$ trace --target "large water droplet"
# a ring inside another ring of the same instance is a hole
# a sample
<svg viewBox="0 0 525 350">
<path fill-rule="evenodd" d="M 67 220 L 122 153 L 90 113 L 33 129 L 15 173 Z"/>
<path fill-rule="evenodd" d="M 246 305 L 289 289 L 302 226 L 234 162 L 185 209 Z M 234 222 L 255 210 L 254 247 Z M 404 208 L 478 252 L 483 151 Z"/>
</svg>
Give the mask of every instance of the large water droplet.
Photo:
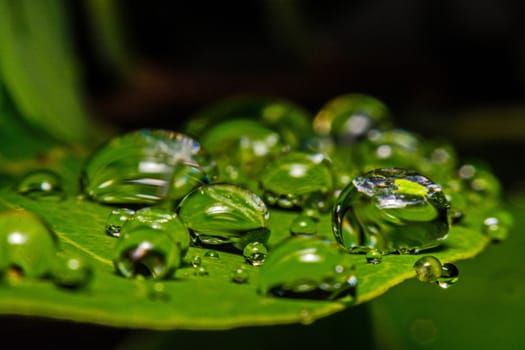
<svg viewBox="0 0 525 350">
<path fill-rule="evenodd" d="M 83 185 L 85 193 L 95 200 L 103 203 L 126 204 L 152 204 L 169 198 L 177 201 L 198 185 L 209 182 L 216 174 L 216 165 L 205 153 L 198 142 L 185 135 L 165 130 L 158 130 L 144 129 L 120 136 L 111 140 L 105 145 L 97 150 L 90 158 L 83 172 Z"/>
<path fill-rule="evenodd" d="M 320 135 L 333 135 L 339 144 L 347 144 L 355 142 L 365 135 L 372 129 L 385 129 L 390 127 L 391 123 L 389 110 L 382 102 L 371 96 L 360 94 L 345 94 L 337 97 L 327 102 L 321 109 L 315 117 L 313 123 L 314 131 Z"/>
<path fill-rule="evenodd" d="M 248 263 L 254 266 L 259 266 L 263 265 L 268 253 L 268 250 L 264 244 L 260 242 L 251 242 L 246 245 L 243 250 L 243 255 Z"/>
<path fill-rule="evenodd" d="M 265 263 L 261 268 L 258 289 L 261 294 L 284 297 L 337 300 L 345 302 L 351 302 L 355 299 L 357 282 L 350 257 L 344 250 L 340 249 L 336 243 L 310 236 L 294 236 L 286 240 L 274 248 L 269 254 Z"/>
<path fill-rule="evenodd" d="M 166 209 L 150 207 L 146 207 L 136 211 L 131 220 L 127 220 L 122 227 L 122 235 L 144 227 L 150 228 L 164 232 L 170 235 L 179 245 L 182 256 L 184 256 L 188 250 L 190 243 L 190 235 L 188 230 L 184 224 L 177 215 Z"/>
<path fill-rule="evenodd" d="M 120 236 L 115 248 L 114 259 L 114 264 L 118 273 L 128 278 L 133 278 L 137 276 L 142 276 L 148 278 L 158 279 L 169 278 L 173 273 L 181 264 L 181 256 L 180 245 L 168 234 L 162 231 L 147 227 L 141 227 Z"/>
<path fill-rule="evenodd" d="M 361 247 L 379 249 L 385 253 L 396 251 L 403 253 L 414 252 L 437 246 L 447 235 L 449 227 L 448 220 L 448 213 L 449 205 L 439 185 L 432 182 L 426 177 L 409 170 L 389 168 L 375 170 L 354 179 L 350 185 L 344 189 L 338 198 L 334 207 L 333 218 L 333 230 L 335 238 L 342 246 L 352 250 L 360 251 Z"/>
<path fill-rule="evenodd" d="M 115 237 L 119 237 L 121 232 L 122 227 L 127 221 L 132 220 L 135 213 L 135 211 L 130 209 L 124 208 L 118 208 L 112 210 L 108 217 L 106 221 L 105 232 L 109 235 Z"/>
<path fill-rule="evenodd" d="M 433 283 L 438 281 L 441 276 L 442 270 L 442 266 L 440 260 L 433 256 L 424 256 L 417 260 L 413 266 L 416 273 L 416 277 L 419 281 L 429 283 Z"/>
<path fill-rule="evenodd" d="M 284 208 L 301 207 L 307 199 L 312 196 L 324 196 L 328 201 L 329 193 L 333 185 L 332 173 L 327 158 L 322 154 L 312 154 L 300 152 L 291 152 L 281 156 L 266 167 L 260 178 L 261 185 L 264 191 L 264 197 L 267 202 Z"/>
<path fill-rule="evenodd" d="M 77 254 L 60 252 L 57 256 L 53 263 L 53 267 L 51 272 L 53 283 L 58 287 L 70 289 L 81 289 L 87 287 L 92 280 L 94 275 L 94 270 L 87 260 Z"/>
<path fill-rule="evenodd" d="M 65 194 L 63 190 L 61 177 L 53 171 L 45 169 L 33 171 L 25 175 L 18 184 L 17 189 L 19 193 L 35 200 L 50 201 L 59 201 L 65 198 Z"/>
<path fill-rule="evenodd" d="M 238 249 L 242 250 L 246 244 L 256 241 L 264 243 L 268 240 L 269 234 L 268 226 L 269 220 L 269 213 L 265 204 L 257 195 L 239 186 L 227 184 L 213 184 L 199 187 L 182 200 L 177 209 L 179 216 L 200 244 L 211 245 L 231 244 Z"/>
<path fill-rule="evenodd" d="M 21 273 L 24 277 L 46 277 L 50 272 L 51 268 L 51 264 L 55 257 L 58 247 L 58 240 L 55 234 L 45 222 L 38 216 L 30 212 L 23 210 L 9 210 L 0 213 L 0 271 L 5 271 L 11 268 L 15 269 Z"/>
</svg>

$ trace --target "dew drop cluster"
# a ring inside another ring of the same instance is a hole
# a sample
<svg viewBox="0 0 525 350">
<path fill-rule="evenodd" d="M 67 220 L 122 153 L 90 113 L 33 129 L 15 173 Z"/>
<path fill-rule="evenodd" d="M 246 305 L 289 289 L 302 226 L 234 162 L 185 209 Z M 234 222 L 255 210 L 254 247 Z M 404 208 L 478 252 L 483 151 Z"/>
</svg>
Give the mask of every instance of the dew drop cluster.
<svg viewBox="0 0 525 350">
<path fill-rule="evenodd" d="M 81 190 L 84 197 L 108 207 L 105 226 L 99 232 L 113 238 L 113 261 L 116 273 L 123 277 L 153 280 L 148 292 L 152 300 L 170 301 L 164 283 L 177 283 L 178 278 L 209 278 L 224 254 L 238 254 L 244 262 L 222 278 L 238 285 L 254 284 L 258 293 L 266 297 L 334 300 L 352 303 L 358 299 L 359 268 L 354 254 L 361 254 L 361 262 L 371 265 L 381 264 L 385 255 L 393 264 L 397 254 L 419 254 L 442 245 L 454 225 L 474 225 L 493 242 L 504 241 L 512 225 L 512 216 L 501 208 L 501 184 L 486 164 L 476 161 L 461 163 L 451 144 L 429 140 L 397 126 L 389 108 L 375 97 L 352 93 L 337 96 L 323 105 L 315 115 L 298 105 L 284 99 L 245 97 L 225 99 L 196 112 L 180 130 L 140 129 L 115 137 L 95 150 L 87 160 L 80 176 Z M 67 288 L 86 287 L 94 274 L 87 262 L 79 257 L 57 254 L 57 239 L 48 227 L 27 213 L 9 212 L 0 216 L 0 271 L 22 271 L 23 276 L 53 276 L 54 284 Z M 17 192 L 33 200 L 57 202 L 67 197 L 60 176 L 49 169 L 28 173 L 17 185 Z M 458 269 L 450 263 L 443 264 L 433 256 L 424 256 L 414 264 L 417 278 L 446 288 L 458 281 Z M 295 215 L 285 228 L 272 225 L 272 213 L 291 212 Z M 472 222 L 468 212 L 471 205 L 481 209 L 486 218 L 483 222 Z M 320 226 L 328 216 L 331 227 Z M 303 317 L 309 324 L 310 314 L 305 311 Z"/>
</svg>

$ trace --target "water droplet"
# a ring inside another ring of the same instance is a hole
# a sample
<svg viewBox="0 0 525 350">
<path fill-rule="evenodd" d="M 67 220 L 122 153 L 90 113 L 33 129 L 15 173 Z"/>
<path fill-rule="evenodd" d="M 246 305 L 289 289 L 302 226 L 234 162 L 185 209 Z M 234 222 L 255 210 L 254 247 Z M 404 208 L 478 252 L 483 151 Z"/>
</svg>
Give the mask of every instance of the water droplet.
<svg viewBox="0 0 525 350">
<path fill-rule="evenodd" d="M 497 177 L 490 171 L 488 167 L 481 164 L 477 165 L 471 164 L 463 164 L 458 171 L 458 175 L 464 184 L 463 189 L 463 194 L 469 204 L 474 204 L 485 207 L 492 207 L 499 202 L 502 191 L 502 187 Z"/>
<path fill-rule="evenodd" d="M 158 279 L 169 278 L 173 273 L 181 264 L 181 256 L 180 245 L 175 241 L 171 235 L 161 231 L 146 227 L 140 227 L 119 237 L 115 248 L 114 259 L 114 264 L 118 273 L 128 278 L 133 278 L 137 276 L 142 276 L 147 278 Z"/>
<path fill-rule="evenodd" d="M 337 97 L 329 101 L 324 105 L 316 116 L 313 122 L 314 131 L 320 135 L 333 135 L 339 144 L 350 144 L 355 142 L 367 134 L 367 132 L 374 128 L 385 129 L 391 126 L 389 109 L 382 102 L 371 96 L 360 94 L 346 94 Z"/>
<path fill-rule="evenodd" d="M 121 229 L 124 224 L 125 223 L 133 218 L 135 211 L 130 209 L 124 208 L 118 208 L 112 210 L 107 219 L 105 229 L 106 234 L 115 237 L 119 237 L 120 235 Z"/>
<path fill-rule="evenodd" d="M 417 260 L 413 266 L 416 272 L 416 276 L 419 281 L 429 283 L 433 283 L 437 281 L 441 276 L 442 270 L 442 266 L 440 261 L 436 257 L 432 256 L 424 256 Z"/>
<path fill-rule="evenodd" d="M 208 276 L 209 274 L 209 273 L 206 267 L 202 266 L 198 266 L 194 268 L 194 272 L 193 272 L 195 276 Z"/>
<path fill-rule="evenodd" d="M 190 243 L 190 235 L 188 230 L 184 224 L 177 215 L 166 209 L 150 207 L 147 207 L 136 211 L 132 218 L 126 221 L 122 227 L 121 232 L 125 234 L 141 228 L 146 227 L 161 231 L 169 234 L 180 246 L 180 250 L 183 257 L 187 253 Z"/>
<path fill-rule="evenodd" d="M 111 140 L 93 154 L 83 172 L 82 181 L 85 193 L 94 200 L 105 203 L 120 204 L 153 204 L 166 199 L 179 200 L 195 187 L 208 182 L 216 176 L 216 165 L 206 154 L 197 142 L 186 135 L 164 130 L 143 129 L 126 134 Z"/>
<path fill-rule="evenodd" d="M 455 284 L 459 281 L 459 271 L 455 265 L 450 263 L 446 263 L 442 265 L 441 274 L 441 275 L 437 281 L 438 286 L 444 289 L 446 289 Z"/>
<path fill-rule="evenodd" d="M 161 282 L 155 282 L 148 286 L 148 298 L 153 301 L 168 302 L 171 298 L 169 294 L 167 293 L 165 284 Z"/>
<path fill-rule="evenodd" d="M 207 245 L 215 245 L 230 244 L 241 251 L 247 243 L 257 241 L 263 243 L 267 241 L 270 233 L 268 229 L 269 213 L 265 204 L 259 197 L 250 191 L 236 185 L 224 184 L 214 184 L 199 187 L 182 200 L 177 209 L 178 215 L 200 244 Z"/>
<path fill-rule="evenodd" d="M 50 272 L 51 268 L 51 264 L 55 257 L 58 247 L 58 240 L 56 236 L 44 220 L 32 213 L 24 210 L 15 209 L 6 211 L 0 213 L 0 271 L 5 271 L 11 269 L 18 271 L 25 277 L 33 278 L 46 277 Z"/>
<path fill-rule="evenodd" d="M 402 252 L 415 252 L 437 246 L 447 235 L 449 227 L 448 220 L 448 213 L 449 205 L 439 185 L 435 184 L 425 177 L 409 170 L 391 168 L 375 170 L 354 179 L 351 184 L 342 191 L 335 204 L 332 218 L 334 236 L 340 244 L 348 249 L 359 251 L 362 247 L 380 249 L 384 254 L 395 251 Z"/>
<path fill-rule="evenodd" d="M 312 196 L 328 198 L 328 194 L 333 185 L 332 173 L 327 158 L 321 154 L 312 154 L 301 152 L 291 152 L 281 156 L 267 166 L 261 175 L 260 179 L 261 185 L 264 191 L 264 199 L 276 197 L 280 198 L 275 205 L 285 208 L 289 208 L 302 206 L 307 199 Z"/>
<path fill-rule="evenodd" d="M 486 218 L 483 223 L 483 230 L 493 242 L 500 242 L 505 240 L 508 236 L 509 231 L 513 224 L 513 218 L 511 213 L 507 211 L 503 210 L 499 210 L 492 215 Z"/>
<path fill-rule="evenodd" d="M 65 195 L 63 190 L 61 177 L 53 171 L 45 169 L 33 171 L 25 175 L 18 184 L 17 189 L 20 194 L 36 200 L 47 201 L 59 201 L 64 199 Z"/>
<path fill-rule="evenodd" d="M 213 250 L 209 250 L 205 252 L 204 256 L 208 258 L 220 259 L 220 255 L 219 252 Z"/>
<path fill-rule="evenodd" d="M 381 252 L 377 249 L 372 249 L 366 253 L 366 259 L 368 263 L 373 264 L 378 264 L 382 262 L 383 256 Z"/>
<path fill-rule="evenodd" d="M 317 234 L 317 225 L 315 221 L 311 217 L 304 215 L 299 215 L 294 219 L 290 225 L 290 233 L 293 235 L 313 235 Z"/>
<path fill-rule="evenodd" d="M 305 325 L 309 325 L 313 323 L 315 320 L 315 319 L 311 310 L 309 309 L 303 309 L 299 311 L 299 316 L 301 324 Z"/>
<path fill-rule="evenodd" d="M 202 259 L 200 255 L 195 255 L 192 260 L 191 265 L 195 268 L 200 267 L 202 263 Z"/>
<path fill-rule="evenodd" d="M 247 270 L 242 266 L 237 267 L 239 268 L 235 268 L 232 272 L 231 277 L 231 281 L 238 284 L 243 284 L 248 283 L 249 279 L 249 274 Z"/>
<path fill-rule="evenodd" d="M 329 300 L 338 300 L 349 303 L 354 301 L 356 296 L 357 280 L 353 268 L 351 256 L 338 247 L 336 243 L 320 239 L 314 236 L 292 236 L 274 248 L 269 254 L 265 263 L 261 268 L 258 289 L 261 294 L 283 297 Z"/>
<path fill-rule="evenodd" d="M 263 265 L 268 253 L 268 250 L 264 244 L 260 242 L 250 242 L 244 247 L 243 251 L 243 255 L 248 263 L 254 266 L 259 266 Z"/>
<path fill-rule="evenodd" d="M 277 157 L 281 152 L 284 146 L 278 133 L 261 125 L 257 121 L 242 119 L 235 119 L 222 122 L 214 126 L 205 133 L 200 139 L 203 145 L 210 153 L 218 163 L 228 164 L 237 167 L 240 172 L 250 177 L 257 176 L 259 172 L 263 169 L 268 161 Z"/>
<path fill-rule="evenodd" d="M 87 260 L 77 254 L 61 252 L 57 254 L 57 255 L 53 263 L 53 267 L 51 272 L 53 283 L 57 286 L 63 288 L 76 290 L 86 288 L 92 280 L 94 275 L 94 270 Z"/>
<path fill-rule="evenodd" d="M 311 117 L 308 111 L 301 107 L 289 101 L 283 99 L 263 97 L 254 97 L 239 96 L 226 99 L 213 104 L 199 111 L 190 117 L 185 129 L 188 134 L 200 137 L 213 126 L 220 122 L 235 119 L 244 118 L 259 122 L 260 124 L 277 132 L 286 143 L 292 147 L 297 147 L 306 136 L 312 134 L 311 123 Z"/>
</svg>

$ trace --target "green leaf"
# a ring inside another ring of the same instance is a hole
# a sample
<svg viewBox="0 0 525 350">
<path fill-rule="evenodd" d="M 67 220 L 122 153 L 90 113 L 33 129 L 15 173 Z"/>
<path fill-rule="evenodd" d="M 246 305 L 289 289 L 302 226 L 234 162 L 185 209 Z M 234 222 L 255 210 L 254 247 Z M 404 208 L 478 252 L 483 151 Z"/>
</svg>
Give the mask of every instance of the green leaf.
<svg viewBox="0 0 525 350">
<path fill-rule="evenodd" d="M 220 259 L 204 257 L 205 249 L 190 247 L 184 267 L 177 270 L 175 279 L 162 282 L 164 291 L 156 292 L 154 282 L 147 280 L 129 280 L 115 274 L 112 259 L 116 239 L 104 233 L 105 221 L 113 207 L 104 206 L 78 197 L 78 179 L 84 157 L 68 154 L 47 163 L 46 167 L 53 169 L 63 176 L 67 199 L 61 202 L 40 202 L 20 195 L 13 190 L 16 178 L 22 172 L 15 162 L 7 163 L 11 177 L 0 191 L 0 209 L 24 208 L 40 215 L 52 226 L 59 238 L 63 250 L 80 254 L 94 266 L 95 274 L 92 284 L 85 290 L 73 291 L 56 287 L 48 280 L 25 278 L 13 284 L 0 285 L 0 314 L 30 315 L 72 320 L 113 326 L 155 329 L 226 329 L 235 327 L 305 322 L 304 316 L 308 314 L 308 322 L 343 310 L 349 306 L 338 302 L 311 300 L 300 300 L 261 296 L 257 292 L 258 268 L 246 264 L 241 255 L 220 251 Z M 364 255 L 350 255 L 355 263 L 358 283 L 356 304 L 364 303 L 378 297 L 392 287 L 415 276 L 412 266 L 421 255 L 389 255 L 384 257 L 382 263 L 375 265 L 367 263 Z M 446 262 L 470 258 L 479 253 L 490 241 L 481 232 L 482 215 L 473 208 L 463 226 L 453 226 L 445 243 L 440 247 L 427 252 Z M 289 225 L 297 214 L 272 208 L 270 220 L 271 236 L 269 242 L 270 249 L 289 235 Z M 231 271 L 244 263 L 249 275 L 249 284 L 231 283 Z M 209 273 L 206 277 L 194 275 L 191 261 L 196 254 L 200 256 Z M 317 227 L 324 236 L 332 238 L 330 216 L 323 215 Z M 31 164 L 22 169 L 36 168 L 39 164 Z"/>
<path fill-rule="evenodd" d="M 79 76 L 70 44 L 69 31 L 62 1 L 43 1 L 33 2 L 0 0 L 0 12 L 2 16 L 0 23 L 0 82 L 5 86 L 7 94 L 12 98 L 21 114 L 28 123 L 45 131 L 56 138 L 70 143 L 84 141 L 90 135 L 86 131 L 91 129 L 82 99 Z"/>
</svg>

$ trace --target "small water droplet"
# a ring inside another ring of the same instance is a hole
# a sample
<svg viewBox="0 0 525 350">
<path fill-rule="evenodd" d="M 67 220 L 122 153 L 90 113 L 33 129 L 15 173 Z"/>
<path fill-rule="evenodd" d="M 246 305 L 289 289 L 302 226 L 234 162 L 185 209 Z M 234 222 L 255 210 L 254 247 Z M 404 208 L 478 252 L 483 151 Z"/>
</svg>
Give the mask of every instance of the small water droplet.
<svg viewBox="0 0 525 350">
<path fill-rule="evenodd" d="M 196 276 L 208 276 L 209 274 L 208 269 L 204 266 L 198 266 L 194 268 L 194 270 L 193 274 Z"/>
<path fill-rule="evenodd" d="M 232 271 L 231 277 L 231 281 L 238 284 L 243 284 L 248 283 L 249 279 L 249 274 L 247 270 L 242 266 L 239 266 Z"/>
<path fill-rule="evenodd" d="M 251 242 L 247 244 L 243 250 L 243 255 L 248 263 L 254 266 L 261 266 L 264 262 L 268 254 L 268 250 L 264 244 L 260 242 Z"/>
<path fill-rule="evenodd" d="M 422 282 L 433 283 L 437 281 L 441 276 L 442 270 L 442 266 L 440 260 L 433 256 L 424 256 L 417 260 L 413 266 L 415 270 L 417 279 Z"/>
<path fill-rule="evenodd" d="M 291 152 L 282 155 L 271 163 L 267 165 L 260 177 L 261 185 L 264 191 L 264 199 L 270 199 L 268 203 L 272 203 L 272 198 L 277 197 L 276 205 L 286 209 L 297 207 L 302 207 L 309 198 L 315 196 L 316 200 L 315 206 L 325 207 L 323 203 L 327 201 L 329 196 L 329 192 L 333 186 L 333 179 L 329 161 L 322 153 L 312 154 L 301 152 Z"/>
<path fill-rule="evenodd" d="M 94 274 L 94 270 L 88 261 L 82 257 L 76 254 L 63 252 L 57 253 L 57 255 L 53 263 L 53 267 L 51 273 L 53 283 L 57 286 L 62 288 L 76 290 L 86 288 L 92 281 Z"/>
<path fill-rule="evenodd" d="M 65 195 L 63 190 L 61 177 L 53 171 L 45 169 L 33 171 L 25 175 L 18 184 L 17 189 L 20 194 L 36 200 L 47 201 L 59 201 L 64 199 Z"/>
<path fill-rule="evenodd" d="M 378 264 L 382 262 L 383 256 L 380 250 L 376 249 L 372 249 L 366 253 L 366 259 L 368 263 L 373 264 Z"/>
<path fill-rule="evenodd" d="M 257 195 L 239 186 L 228 184 L 212 184 L 200 187 L 183 199 L 177 209 L 178 215 L 199 243 L 203 245 L 218 245 L 229 244 L 241 251 L 247 243 L 255 241 L 265 243 L 268 239 L 270 233 L 268 229 L 269 219 L 269 213 L 265 204 Z"/>
<path fill-rule="evenodd" d="M 171 296 L 167 293 L 165 284 L 161 282 L 154 282 L 148 288 L 148 298 L 153 301 L 167 302 L 171 300 Z"/>
<path fill-rule="evenodd" d="M 202 259 L 200 255 L 195 255 L 192 260 L 191 265 L 195 268 L 200 267 L 202 263 Z"/>
<path fill-rule="evenodd" d="M 133 218 L 135 211 L 130 209 L 124 208 L 118 208 L 112 210 L 108 217 L 106 221 L 105 232 L 109 235 L 115 237 L 119 237 L 120 235 L 121 229 L 124 224 L 125 223 Z"/>
<path fill-rule="evenodd" d="M 216 166 L 212 159 L 204 152 L 199 143 L 186 135 L 165 130 L 143 129 L 125 134 L 111 140 L 93 154 L 83 172 L 82 177 L 83 190 L 91 198 L 99 202 L 115 204 L 153 204 L 168 199 L 179 200 L 194 188 L 202 184 L 210 182 L 216 175 Z"/>
<path fill-rule="evenodd" d="M 205 252 L 204 256 L 208 258 L 220 259 L 220 253 L 214 250 L 209 250 Z"/>
<path fill-rule="evenodd" d="M 362 247 L 380 249 L 383 253 L 398 252 L 416 252 L 439 245 L 445 239 L 449 229 L 448 211 L 449 205 L 439 185 L 432 182 L 427 178 L 413 171 L 402 169 L 390 168 L 386 169 L 378 169 L 357 177 L 342 191 L 335 204 L 332 216 L 332 226 L 335 238 L 344 247 L 351 250 L 358 250 Z"/>
<path fill-rule="evenodd" d="M 315 221 L 311 217 L 304 215 L 299 215 L 291 222 L 289 230 L 292 235 L 313 235 L 317 234 L 317 225 Z"/>
<path fill-rule="evenodd" d="M 259 279 L 258 289 L 261 294 L 282 297 L 329 300 L 337 300 L 347 303 L 353 302 L 356 296 L 357 280 L 350 255 L 335 243 L 312 236 L 301 235 L 290 237 L 275 247 L 269 254 L 264 265 L 261 267 Z"/>
<path fill-rule="evenodd" d="M 455 284 L 459 281 L 459 271 L 457 267 L 453 264 L 449 263 L 444 263 L 441 270 L 441 275 L 439 279 L 437 281 L 438 286 L 444 289 L 446 289 Z"/>
<path fill-rule="evenodd" d="M 486 218 L 483 222 L 483 230 L 486 235 L 494 242 L 501 242 L 505 240 L 508 236 L 509 231 L 513 225 L 513 218 L 511 213 L 503 210 L 499 210 L 492 215 Z"/>
<path fill-rule="evenodd" d="M 313 323 L 315 320 L 315 319 L 311 310 L 309 309 L 303 309 L 299 311 L 299 316 L 301 324 L 305 325 L 309 325 Z"/>
<path fill-rule="evenodd" d="M 51 264 L 55 257 L 58 247 L 58 238 L 45 221 L 38 216 L 28 211 L 19 209 L 14 209 L 5 211 L 0 213 L 0 271 L 5 271 L 10 269 L 19 270 L 24 277 L 36 278 L 45 277 L 50 273 L 51 268 Z"/>
<path fill-rule="evenodd" d="M 142 276 L 146 278 L 158 279 L 169 278 L 173 273 L 181 264 L 181 256 L 180 245 L 170 235 L 165 232 L 146 227 L 142 227 L 122 235 L 118 239 L 114 255 L 114 264 L 118 273 L 128 278 L 134 278 L 138 276 Z"/>
</svg>

